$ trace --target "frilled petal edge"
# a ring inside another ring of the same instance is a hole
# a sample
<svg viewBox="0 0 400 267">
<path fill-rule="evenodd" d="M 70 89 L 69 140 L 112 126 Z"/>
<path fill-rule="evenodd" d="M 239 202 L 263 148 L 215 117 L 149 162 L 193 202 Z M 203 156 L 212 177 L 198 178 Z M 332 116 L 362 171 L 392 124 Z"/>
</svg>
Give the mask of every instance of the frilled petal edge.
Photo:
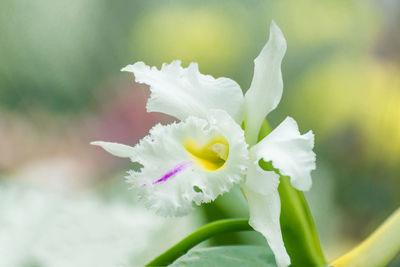
<svg viewBox="0 0 400 267">
<path fill-rule="evenodd" d="M 314 143 L 314 136 L 311 130 L 305 134 L 301 135 L 296 122 L 293 118 L 287 117 L 283 122 L 261 141 L 251 148 L 250 154 L 254 156 L 257 160 L 262 159 L 267 162 L 271 161 L 274 168 L 278 169 L 283 176 L 289 176 L 292 185 L 299 190 L 306 191 L 310 189 L 312 184 L 311 171 L 315 169 L 315 165 L 316 157 L 313 151 Z"/>
<path fill-rule="evenodd" d="M 119 145 L 107 143 L 96 143 L 115 155 L 128 157 L 134 162 L 140 163 L 143 167 L 138 171 L 128 171 L 127 181 L 138 193 L 140 198 L 148 208 L 163 216 L 181 216 L 186 214 L 193 208 L 193 204 L 199 204 L 213 201 L 220 195 L 230 190 L 236 184 L 242 182 L 248 165 L 248 151 L 243 131 L 240 127 L 224 110 L 210 110 L 206 119 L 190 117 L 183 121 L 167 125 L 158 124 L 151 129 L 149 135 L 142 139 L 138 145 L 125 151 Z"/>
<path fill-rule="evenodd" d="M 146 84 L 150 86 L 151 95 L 147 103 L 147 110 L 150 112 L 161 112 L 175 117 L 182 120 L 190 116 L 205 118 L 209 109 L 220 109 L 226 111 L 236 122 L 240 124 L 243 118 L 243 105 L 244 99 L 240 86 L 233 80 L 226 78 L 215 78 L 209 75 L 204 75 L 199 72 L 197 63 L 191 63 L 187 68 L 183 68 L 180 61 L 174 61 L 170 64 L 163 64 L 160 70 L 155 67 L 150 67 L 141 62 L 126 66 L 121 70 L 134 73 L 137 82 Z"/>
</svg>

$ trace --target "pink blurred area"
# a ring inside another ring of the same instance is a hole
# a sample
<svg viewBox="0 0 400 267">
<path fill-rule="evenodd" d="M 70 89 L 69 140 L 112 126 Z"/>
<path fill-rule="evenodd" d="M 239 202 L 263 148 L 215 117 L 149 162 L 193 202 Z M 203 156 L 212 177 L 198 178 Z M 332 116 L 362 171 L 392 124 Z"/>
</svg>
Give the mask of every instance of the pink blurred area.
<svg viewBox="0 0 400 267">
<path fill-rule="evenodd" d="M 148 133 L 152 126 L 158 123 L 166 124 L 172 122 L 173 118 L 160 113 L 147 113 L 145 106 L 150 93 L 147 86 L 134 83 L 131 77 L 114 81 L 103 85 L 96 99 L 98 110 L 78 116 L 62 116 L 36 112 L 32 115 L 23 116 L 12 114 L 0 113 L 0 139 L 4 141 L 0 145 L 0 150 L 8 153 L 0 153 L 0 169 L 6 179 L 14 179 L 37 184 L 62 190 L 76 190 L 83 189 L 102 179 L 108 179 L 107 175 L 118 168 L 118 164 L 129 164 L 129 161 L 121 161 L 111 156 L 98 147 L 91 146 L 89 142 L 98 140 L 122 143 L 133 146 Z"/>
</svg>

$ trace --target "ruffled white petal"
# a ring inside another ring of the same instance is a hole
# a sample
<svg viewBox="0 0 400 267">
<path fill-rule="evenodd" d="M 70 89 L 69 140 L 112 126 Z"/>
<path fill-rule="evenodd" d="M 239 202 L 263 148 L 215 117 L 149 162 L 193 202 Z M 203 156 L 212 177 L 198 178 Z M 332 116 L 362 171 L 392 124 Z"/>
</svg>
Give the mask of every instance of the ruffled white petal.
<svg viewBox="0 0 400 267">
<path fill-rule="evenodd" d="M 151 129 L 150 134 L 134 147 L 134 156 L 130 158 L 144 166 L 139 172 L 131 171 L 127 179 L 138 192 L 141 199 L 145 202 L 146 206 L 154 210 L 159 214 L 165 216 L 179 216 L 188 213 L 192 208 L 194 203 L 198 205 L 204 202 L 211 202 L 220 195 L 230 190 L 234 184 L 241 182 L 247 167 L 248 159 L 248 152 L 243 130 L 232 119 L 226 112 L 219 110 L 212 110 L 207 120 L 189 116 L 185 121 L 165 126 L 157 125 Z M 219 168 L 215 170 L 209 170 L 203 167 L 184 146 L 185 142 L 190 139 L 195 141 L 200 146 L 204 145 L 217 136 L 222 136 L 229 143 L 229 151 L 225 163 Z"/>
<path fill-rule="evenodd" d="M 155 67 L 150 67 L 141 62 L 126 66 L 122 71 L 133 72 L 137 82 L 150 85 L 151 95 L 147 103 L 147 110 L 150 112 L 160 112 L 171 115 L 181 120 L 191 116 L 205 118 L 209 109 L 221 109 L 226 111 L 236 122 L 240 124 L 242 120 L 242 111 L 244 99 L 239 85 L 233 80 L 226 78 L 220 78 L 216 79 L 209 75 L 204 75 L 199 72 L 197 63 L 191 63 L 188 68 L 183 68 L 180 61 L 174 61 L 170 64 L 163 64 L 160 71 Z"/>
<path fill-rule="evenodd" d="M 117 143 L 110 142 L 96 141 L 95 142 L 91 142 L 92 145 L 100 146 L 101 147 L 108 152 L 113 155 L 118 157 L 129 158 L 133 156 L 133 147 Z"/>
<path fill-rule="evenodd" d="M 282 175 L 289 176 L 292 185 L 299 190 L 305 191 L 310 189 L 312 184 L 311 171 L 315 169 L 315 162 L 316 158 L 315 154 L 312 150 L 314 145 L 314 136 L 311 130 L 305 134 L 301 135 L 298 129 L 297 122 L 288 116 L 283 122 L 261 141 L 252 148 L 250 153 L 257 159 L 262 159 L 267 162 L 272 161 L 273 167 L 279 170 Z"/>
<path fill-rule="evenodd" d="M 262 190 L 254 191 L 244 184 L 243 188 L 248 202 L 250 215 L 249 224 L 257 231 L 263 234 L 275 256 L 276 262 L 278 267 L 287 267 L 290 263 L 290 259 L 287 253 L 283 242 L 279 219 L 281 206 L 279 194 L 277 190 L 276 191 L 266 194 L 259 193 Z M 258 179 L 279 179 L 279 177 L 276 173 L 274 178 L 271 174 L 271 172 L 266 172 L 265 178 L 259 175 Z"/>
<path fill-rule="evenodd" d="M 256 143 L 258 134 L 263 121 L 268 113 L 275 109 L 280 101 L 282 95 L 283 85 L 281 70 L 281 63 L 286 50 L 286 41 L 279 27 L 273 22 L 271 23 L 269 40 L 262 50 L 259 55 L 254 61 L 254 73 L 251 85 L 245 96 L 245 116 L 246 136 L 247 140 L 251 145 Z"/>
</svg>

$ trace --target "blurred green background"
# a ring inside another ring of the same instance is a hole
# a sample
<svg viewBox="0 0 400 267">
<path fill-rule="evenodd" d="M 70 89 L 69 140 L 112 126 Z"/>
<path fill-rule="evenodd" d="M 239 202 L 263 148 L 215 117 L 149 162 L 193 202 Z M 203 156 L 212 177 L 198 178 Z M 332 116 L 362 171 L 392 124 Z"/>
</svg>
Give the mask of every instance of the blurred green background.
<svg viewBox="0 0 400 267">
<path fill-rule="evenodd" d="M 284 93 L 280 106 L 267 119 L 276 127 L 287 115 L 297 119 L 302 132 L 312 129 L 316 136 L 317 169 L 313 174 L 314 187 L 307 196 L 311 205 L 327 258 L 332 260 L 362 240 L 400 204 L 400 2 L 395 0 L 343 0 L 321 1 L 317 0 L 241 1 L 237 0 L 205 1 L 122 1 L 86 0 L 56 1 L 1 0 L 0 7 L 0 175 L 3 181 L 20 181 L 62 191 L 82 191 L 95 188 L 104 198 L 131 199 L 131 193 L 123 183 L 123 171 L 131 166 L 129 162 L 118 160 L 87 144 L 93 140 L 115 141 L 134 145 L 157 122 L 168 122 L 173 119 L 160 114 L 147 114 L 144 108 L 148 90 L 144 85 L 134 84 L 132 75 L 118 71 L 126 65 L 139 61 L 160 67 L 163 62 L 181 59 L 185 65 L 193 61 L 198 62 L 201 73 L 232 78 L 238 82 L 244 91 L 249 87 L 253 71 L 253 60 L 267 40 L 269 25 L 272 19 L 280 26 L 287 40 L 288 48 L 283 64 Z M 202 209 L 204 221 L 233 216 L 247 216 L 247 211 L 238 192 L 234 191 Z M 215 239 L 214 243 L 246 242 L 259 236 L 237 235 Z M 394 261 L 391 266 L 400 266 L 400 261 Z"/>
</svg>

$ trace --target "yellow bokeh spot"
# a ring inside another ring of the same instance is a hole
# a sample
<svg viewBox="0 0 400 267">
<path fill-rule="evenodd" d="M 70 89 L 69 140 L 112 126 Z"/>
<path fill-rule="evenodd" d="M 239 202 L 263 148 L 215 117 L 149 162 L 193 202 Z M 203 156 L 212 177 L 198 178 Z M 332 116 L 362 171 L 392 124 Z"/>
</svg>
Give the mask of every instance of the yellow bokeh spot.
<svg viewBox="0 0 400 267">
<path fill-rule="evenodd" d="M 388 165 L 397 166 L 400 159 L 400 68 L 389 62 L 378 62 L 370 58 L 359 58 L 335 57 L 311 69 L 297 85 L 296 90 L 290 97 L 289 104 L 292 109 L 291 113 L 296 113 L 305 127 L 313 127 L 320 139 L 329 138 L 349 129 L 356 130 L 359 142 L 365 147 L 363 153 L 369 160 L 375 161 L 379 159 L 384 161 Z"/>
<path fill-rule="evenodd" d="M 133 48 L 136 54 L 140 55 L 140 59 L 145 61 L 149 64 L 158 65 L 163 62 L 171 62 L 172 60 L 181 59 L 184 66 L 191 62 L 198 62 L 204 72 L 218 72 L 228 68 L 239 61 L 241 55 L 245 53 L 244 47 L 246 47 L 249 38 L 245 28 L 232 18 L 208 7 L 200 7 L 195 9 L 183 6 L 164 6 L 145 15 L 137 21 L 133 30 Z"/>
<path fill-rule="evenodd" d="M 364 44 L 369 44 L 371 39 L 375 36 L 379 29 L 379 18 L 377 14 L 375 5 L 369 1 L 350 1 L 342 0 L 330 1 L 308 0 L 282 0 L 280 1 L 275 1 L 271 12 L 276 15 L 278 25 L 282 28 L 286 38 L 292 47 L 307 46 L 319 46 L 324 43 L 330 45 L 339 43 L 343 45 L 356 44 L 358 49 Z"/>
<path fill-rule="evenodd" d="M 229 144 L 225 138 L 221 136 L 216 136 L 210 140 L 210 141 L 203 145 L 196 143 L 196 141 L 192 139 L 189 139 L 184 142 L 184 146 L 187 151 L 191 154 L 196 163 L 197 163 L 207 170 L 214 171 L 220 168 L 224 165 L 227 158 L 229 154 Z"/>
</svg>

